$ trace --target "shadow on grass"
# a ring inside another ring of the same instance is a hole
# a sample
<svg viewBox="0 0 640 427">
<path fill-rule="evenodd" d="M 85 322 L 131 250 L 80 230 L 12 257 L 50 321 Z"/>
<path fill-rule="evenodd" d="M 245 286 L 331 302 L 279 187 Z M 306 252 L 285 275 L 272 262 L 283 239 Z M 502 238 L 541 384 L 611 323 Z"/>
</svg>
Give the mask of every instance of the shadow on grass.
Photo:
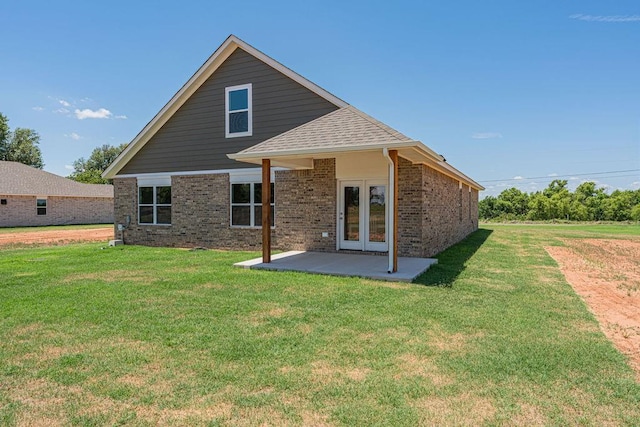
<svg viewBox="0 0 640 427">
<path fill-rule="evenodd" d="M 480 228 L 460 242 L 440 253 L 436 256 L 438 263 L 430 268 L 424 273 L 415 279 L 414 283 L 430 286 L 451 287 L 458 276 L 465 268 L 465 264 L 482 245 L 492 232 L 492 230 L 484 229 Z"/>
</svg>

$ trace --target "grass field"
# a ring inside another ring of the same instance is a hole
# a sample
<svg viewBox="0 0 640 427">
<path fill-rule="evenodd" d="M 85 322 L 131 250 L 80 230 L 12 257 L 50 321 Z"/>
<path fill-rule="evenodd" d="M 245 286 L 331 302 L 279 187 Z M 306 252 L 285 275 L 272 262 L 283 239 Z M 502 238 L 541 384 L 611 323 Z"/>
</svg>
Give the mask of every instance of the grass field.
<svg viewBox="0 0 640 427">
<path fill-rule="evenodd" d="M 232 263 L 254 257 L 255 253 L 180 250 L 129 246 L 101 249 L 101 243 L 3 250 L 0 259 L 0 425 L 302 425 L 638 425 L 640 418 L 640 387 L 622 355 L 606 339 L 581 299 L 575 294 L 542 246 L 562 245 L 560 238 L 621 238 L 640 235 L 638 226 L 534 226 L 490 225 L 439 256 L 439 264 L 412 284 L 383 283 L 360 279 L 245 270 L 232 267 Z"/>
</svg>

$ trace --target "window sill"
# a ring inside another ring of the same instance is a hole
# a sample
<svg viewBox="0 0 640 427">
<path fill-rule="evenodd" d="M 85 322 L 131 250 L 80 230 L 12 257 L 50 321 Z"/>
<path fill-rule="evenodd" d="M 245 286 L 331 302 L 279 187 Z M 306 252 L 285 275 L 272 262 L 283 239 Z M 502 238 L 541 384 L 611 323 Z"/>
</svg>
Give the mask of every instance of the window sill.
<svg viewBox="0 0 640 427">
<path fill-rule="evenodd" d="M 171 224 L 162 224 L 144 223 L 140 223 L 137 225 L 142 226 L 154 226 L 165 227 L 169 227 L 173 225 Z"/>
<path fill-rule="evenodd" d="M 246 137 L 248 137 L 252 136 L 252 132 L 244 132 L 240 133 L 234 133 L 230 134 L 228 133 L 226 134 L 226 138 Z"/>
</svg>

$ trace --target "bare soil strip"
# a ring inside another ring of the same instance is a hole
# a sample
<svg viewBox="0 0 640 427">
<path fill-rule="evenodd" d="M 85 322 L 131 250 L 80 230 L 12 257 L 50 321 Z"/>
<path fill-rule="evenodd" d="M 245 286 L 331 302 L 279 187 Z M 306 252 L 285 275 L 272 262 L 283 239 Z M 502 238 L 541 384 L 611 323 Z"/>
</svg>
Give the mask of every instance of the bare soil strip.
<svg viewBox="0 0 640 427">
<path fill-rule="evenodd" d="M 0 234 L 0 247 L 19 244 L 33 245 L 31 244 L 59 244 L 72 242 L 91 241 L 107 241 L 113 239 L 114 233 L 113 228 L 107 228 L 85 229 L 67 229 L 27 232 L 5 233 Z"/>
<path fill-rule="evenodd" d="M 622 353 L 628 356 L 631 367 L 635 370 L 637 380 L 640 381 L 640 240 L 574 239 L 563 240 L 567 247 L 546 247 L 547 252 L 556 260 L 567 280 L 575 290 L 584 300 L 598 320 L 604 333 Z"/>
</svg>

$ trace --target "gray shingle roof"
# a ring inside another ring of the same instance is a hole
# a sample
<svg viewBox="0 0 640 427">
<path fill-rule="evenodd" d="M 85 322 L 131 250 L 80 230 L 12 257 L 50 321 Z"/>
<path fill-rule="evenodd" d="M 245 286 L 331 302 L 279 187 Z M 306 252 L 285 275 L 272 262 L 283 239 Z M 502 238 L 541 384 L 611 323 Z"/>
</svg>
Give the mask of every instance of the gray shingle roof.
<svg viewBox="0 0 640 427">
<path fill-rule="evenodd" d="M 16 162 L 0 161 L 0 195 L 25 195 L 48 196 L 91 197 L 103 197 L 112 198 L 114 194 L 113 186 L 104 184 L 89 184 L 79 183 L 75 181 Z"/>
<path fill-rule="evenodd" d="M 321 148 L 329 150 L 347 147 L 359 147 L 376 146 L 382 144 L 389 144 L 414 141 L 412 139 L 366 114 L 352 106 L 346 106 L 282 134 L 276 136 L 239 152 L 238 154 L 267 153 L 276 154 L 280 152 L 288 152 L 293 150 Z"/>
</svg>

